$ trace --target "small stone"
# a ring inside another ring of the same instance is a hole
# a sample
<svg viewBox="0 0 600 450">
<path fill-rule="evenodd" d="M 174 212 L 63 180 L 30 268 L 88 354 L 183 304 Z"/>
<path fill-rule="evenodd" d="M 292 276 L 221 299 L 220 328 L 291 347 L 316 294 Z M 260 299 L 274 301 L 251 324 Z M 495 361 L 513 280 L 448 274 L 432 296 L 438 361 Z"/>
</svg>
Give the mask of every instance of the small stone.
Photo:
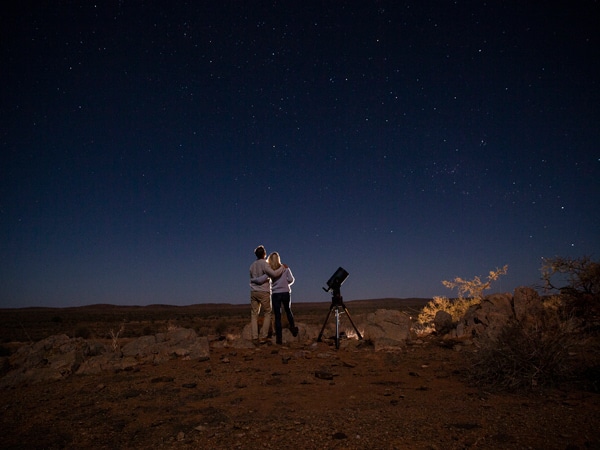
<svg viewBox="0 0 600 450">
<path fill-rule="evenodd" d="M 333 374 L 323 371 L 316 371 L 315 373 L 315 377 L 326 380 L 333 380 Z"/>
</svg>

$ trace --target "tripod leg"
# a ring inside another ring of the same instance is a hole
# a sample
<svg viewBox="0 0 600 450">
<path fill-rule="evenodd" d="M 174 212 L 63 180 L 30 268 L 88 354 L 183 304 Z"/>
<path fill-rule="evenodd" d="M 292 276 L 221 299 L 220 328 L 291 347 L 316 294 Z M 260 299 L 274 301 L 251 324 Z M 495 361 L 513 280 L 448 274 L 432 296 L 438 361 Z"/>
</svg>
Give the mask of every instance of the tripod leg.
<svg viewBox="0 0 600 450">
<path fill-rule="evenodd" d="M 317 342 L 321 342 L 321 340 L 323 333 L 328 321 L 330 315 L 333 308 L 333 305 L 331 305 L 326 318 L 321 329 L 317 339 Z"/>
<path fill-rule="evenodd" d="M 336 328 L 335 341 L 335 345 L 336 349 L 339 349 L 340 345 L 339 325 L 339 307 L 336 306 L 335 311 Z"/>
<path fill-rule="evenodd" d="M 353 327 L 356 332 L 359 339 L 360 340 L 364 339 L 356 326 L 353 321 L 347 308 L 344 305 L 344 310 L 348 317 Z"/>
</svg>

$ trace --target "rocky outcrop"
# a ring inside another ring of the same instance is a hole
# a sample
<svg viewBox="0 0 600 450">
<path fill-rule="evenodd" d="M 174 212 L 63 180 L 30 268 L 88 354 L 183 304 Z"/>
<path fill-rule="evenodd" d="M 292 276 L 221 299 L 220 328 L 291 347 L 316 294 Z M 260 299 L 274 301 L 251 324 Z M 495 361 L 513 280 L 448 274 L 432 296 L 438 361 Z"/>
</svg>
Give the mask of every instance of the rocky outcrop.
<svg viewBox="0 0 600 450">
<path fill-rule="evenodd" d="M 70 338 L 65 335 L 55 335 L 36 343 L 23 345 L 8 359 L 8 372 L 0 381 L 0 388 L 62 379 L 74 374 L 94 374 L 109 370 L 115 371 L 126 370 L 141 364 L 151 363 L 157 364 L 173 358 L 192 359 L 209 358 L 209 345 L 207 337 L 198 337 L 194 330 L 180 328 L 154 336 L 143 336 L 127 343 L 120 349 L 107 346 L 103 344 L 78 338 Z"/>
<path fill-rule="evenodd" d="M 478 304 L 471 307 L 452 329 L 446 331 L 446 336 L 459 338 L 486 337 L 494 339 L 510 321 L 516 320 L 523 324 L 536 322 L 543 310 L 542 299 L 536 291 L 526 286 L 515 289 L 514 296 L 509 293 L 491 295 L 486 297 Z"/>
<path fill-rule="evenodd" d="M 204 358 L 209 356 L 209 346 L 207 337 L 199 337 L 193 329 L 177 328 L 165 333 L 160 333 L 154 336 L 143 336 L 123 346 L 121 350 L 124 357 L 132 357 L 140 361 L 149 362 L 157 364 L 175 357 L 187 359 L 195 359 Z"/>
<path fill-rule="evenodd" d="M 85 359 L 106 352 L 106 347 L 100 344 L 89 342 L 81 338 L 70 338 L 65 335 L 54 335 L 36 343 L 22 345 L 8 360 L 9 371 L 0 381 L 0 387 L 19 385 L 26 382 L 30 383 L 57 380 L 67 377 L 76 372 Z"/>
</svg>

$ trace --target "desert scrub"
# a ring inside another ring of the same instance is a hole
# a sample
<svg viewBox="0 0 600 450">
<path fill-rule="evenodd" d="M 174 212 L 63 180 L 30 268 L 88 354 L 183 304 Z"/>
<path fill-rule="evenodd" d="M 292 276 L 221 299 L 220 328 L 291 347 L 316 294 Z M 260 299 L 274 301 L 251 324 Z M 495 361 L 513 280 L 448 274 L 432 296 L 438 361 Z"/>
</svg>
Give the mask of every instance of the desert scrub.
<svg viewBox="0 0 600 450">
<path fill-rule="evenodd" d="M 216 334 L 220 336 L 225 334 L 227 332 L 228 328 L 228 324 L 226 320 L 222 320 L 218 322 L 215 328 L 215 330 Z"/>
<path fill-rule="evenodd" d="M 541 270 L 544 287 L 547 292 L 558 292 L 565 306 L 570 312 L 581 319 L 582 328 L 591 333 L 598 333 L 600 329 L 600 262 L 592 260 L 590 256 L 585 256 L 577 258 L 570 258 L 557 256 L 553 258 L 543 258 L 543 264 Z"/>
<path fill-rule="evenodd" d="M 557 308 L 549 307 L 533 322 L 510 321 L 495 338 L 487 337 L 475 343 L 479 349 L 470 355 L 470 366 L 467 377 L 474 384 L 496 390 L 519 390 L 550 386 L 569 378 L 576 370 L 574 358 L 583 343 L 583 337 L 577 330 L 577 320 L 570 318 L 564 319 Z"/>
<path fill-rule="evenodd" d="M 432 301 L 431 301 L 424 306 L 417 318 L 417 324 L 415 328 L 421 334 L 433 332 L 433 322 L 438 311 L 444 311 L 450 314 L 454 323 L 458 322 L 464 315 L 469 308 L 475 304 L 479 304 L 480 299 L 468 298 L 450 299 L 446 297 L 433 297 Z"/>
<path fill-rule="evenodd" d="M 433 331 L 433 322 L 438 311 L 444 311 L 450 314 L 454 323 L 458 322 L 470 307 L 480 303 L 483 297 L 484 291 L 490 289 L 492 282 L 497 280 L 501 276 L 507 273 L 508 267 L 507 265 L 494 271 L 490 271 L 487 280 L 483 281 L 478 275 L 469 281 L 458 277 L 451 281 L 442 281 L 443 285 L 450 289 L 456 289 L 458 294 L 458 298 L 454 299 L 439 296 L 433 297 L 433 300 L 426 304 L 417 318 L 416 330 L 421 334 L 427 333 Z"/>
</svg>

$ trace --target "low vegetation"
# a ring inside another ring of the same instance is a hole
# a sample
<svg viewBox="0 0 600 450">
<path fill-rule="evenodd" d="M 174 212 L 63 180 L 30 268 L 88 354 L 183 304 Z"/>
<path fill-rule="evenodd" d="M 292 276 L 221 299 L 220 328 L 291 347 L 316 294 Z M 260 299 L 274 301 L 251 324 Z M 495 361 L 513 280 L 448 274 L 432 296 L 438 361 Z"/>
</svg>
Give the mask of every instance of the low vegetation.
<svg viewBox="0 0 600 450">
<path fill-rule="evenodd" d="M 456 289 L 458 294 L 458 298 L 451 299 L 447 297 L 441 297 L 437 296 L 423 308 L 417 319 L 416 327 L 422 334 L 432 332 L 434 320 L 438 311 L 444 311 L 450 314 L 454 323 L 461 319 L 469 308 L 480 303 L 485 291 L 491 288 L 491 284 L 508 271 L 508 266 L 507 265 L 494 271 L 490 271 L 486 280 L 482 281 L 478 275 L 471 280 L 466 280 L 458 276 L 453 281 L 442 281 L 443 285 L 450 289 Z"/>
<path fill-rule="evenodd" d="M 598 391 L 600 375 L 599 315 L 600 293 L 600 264 L 587 257 L 569 258 L 558 257 L 544 259 L 541 270 L 544 290 L 548 295 L 543 298 L 543 307 L 537 316 L 526 321 L 511 319 L 494 337 L 482 336 L 477 340 L 477 350 L 469 355 L 467 377 L 473 383 L 493 389 L 530 389 L 566 382 L 582 383 L 588 389 Z M 478 277 L 468 280 L 456 278 L 452 281 L 443 281 L 444 286 L 458 291 L 458 298 L 436 297 L 424 307 L 418 318 L 419 330 L 433 332 L 433 322 L 438 311 L 444 311 L 450 314 L 455 323 L 465 316 L 466 312 L 480 303 L 485 290 L 489 289 L 492 283 L 507 272 L 507 266 L 490 272 L 485 282 Z"/>
<path fill-rule="evenodd" d="M 587 337 L 579 331 L 577 321 L 572 318 L 563 316 L 561 311 L 552 307 L 556 300 L 555 297 L 542 311 L 533 323 L 515 320 L 509 321 L 494 338 L 484 337 L 478 341 L 478 351 L 471 354 L 469 359 L 470 365 L 467 376 L 473 383 L 497 390 L 510 390 L 531 389 L 550 386 L 576 378 L 580 371 L 578 360 L 579 352 L 584 351 Z"/>
<path fill-rule="evenodd" d="M 600 262 L 594 261 L 588 255 L 580 258 L 568 258 L 562 257 L 544 258 L 541 270 L 544 289 L 548 292 L 558 292 L 564 306 L 565 313 L 569 316 L 573 315 L 579 319 L 582 327 L 587 331 L 598 333 L 600 320 Z"/>
</svg>

